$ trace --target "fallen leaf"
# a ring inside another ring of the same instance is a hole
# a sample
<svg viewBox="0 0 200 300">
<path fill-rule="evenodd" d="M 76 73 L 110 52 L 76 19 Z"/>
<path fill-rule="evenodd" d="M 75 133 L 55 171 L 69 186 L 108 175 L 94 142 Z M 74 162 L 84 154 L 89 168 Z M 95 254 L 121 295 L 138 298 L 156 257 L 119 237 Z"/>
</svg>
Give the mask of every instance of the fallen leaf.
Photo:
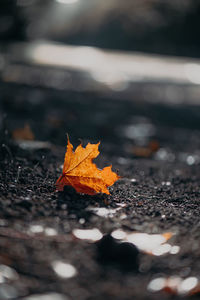
<svg viewBox="0 0 200 300">
<path fill-rule="evenodd" d="M 147 158 L 153 155 L 159 148 L 159 143 L 156 141 L 150 141 L 148 145 L 149 146 L 144 147 L 140 146 L 134 146 L 132 152 L 133 150 L 133 154 L 138 157 L 143 157 Z"/>
<path fill-rule="evenodd" d="M 101 193 L 110 194 L 108 188 L 110 186 L 114 184 L 120 177 L 115 173 L 111 170 L 112 166 L 105 167 L 103 170 L 98 169 L 95 163 L 93 163 L 93 159 L 99 155 L 99 151 L 98 148 L 100 143 L 94 144 L 88 143 L 84 149 L 81 144 L 73 152 L 73 146 L 70 142 L 68 137 L 67 150 L 65 156 L 64 164 L 62 174 L 56 182 L 56 186 L 57 190 L 62 191 L 65 185 L 69 185 L 73 187 L 78 193 L 82 193 L 90 195 Z"/>
<path fill-rule="evenodd" d="M 18 140 L 34 140 L 34 138 L 35 138 L 33 133 L 29 125 L 30 124 L 26 124 L 25 123 L 24 128 L 18 128 L 14 130 L 13 129 L 12 135 L 13 139 Z"/>
</svg>

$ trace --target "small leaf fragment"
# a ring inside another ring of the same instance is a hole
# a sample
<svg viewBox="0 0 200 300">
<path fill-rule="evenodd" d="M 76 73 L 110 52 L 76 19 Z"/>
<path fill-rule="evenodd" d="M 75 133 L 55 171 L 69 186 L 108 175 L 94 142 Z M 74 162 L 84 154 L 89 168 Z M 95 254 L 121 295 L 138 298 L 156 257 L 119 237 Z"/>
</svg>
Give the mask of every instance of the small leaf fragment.
<svg viewBox="0 0 200 300">
<path fill-rule="evenodd" d="M 14 130 L 13 129 L 12 136 L 15 141 L 16 140 L 29 140 L 31 141 L 35 139 L 35 137 L 29 125 L 30 124 L 26 124 L 25 123 L 24 128 L 18 128 Z"/>
</svg>

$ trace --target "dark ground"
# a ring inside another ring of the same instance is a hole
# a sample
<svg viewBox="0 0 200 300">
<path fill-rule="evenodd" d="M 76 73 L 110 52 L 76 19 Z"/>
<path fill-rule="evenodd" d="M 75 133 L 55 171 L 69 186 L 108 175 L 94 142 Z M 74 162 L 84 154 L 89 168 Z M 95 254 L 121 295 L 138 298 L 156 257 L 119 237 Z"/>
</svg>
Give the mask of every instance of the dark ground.
<svg viewBox="0 0 200 300">
<path fill-rule="evenodd" d="M 87 299 L 178 299 L 179 296 L 162 292 L 154 293 L 147 290 L 147 285 L 153 277 L 178 275 L 183 278 L 194 276 L 200 279 L 200 193 L 199 186 L 200 174 L 199 170 L 200 156 L 200 107 L 151 105 L 136 101 L 137 95 L 133 101 L 116 101 L 93 94 L 83 94 L 40 89 L 20 86 L 1 84 L 0 89 L 1 98 L 0 111 L 1 122 L 0 175 L 0 263 L 14 269 L 18 275 L 5 278 L 6 282 L 0 284 L 0 299 L 21 299 L 30 295 L 56 292 L 70 299 L 82 300 Z M 66 188 L 64 192 L 55 192 L 55 183 L 61 172 L 60 166 L 63 162 L 66 142 L 66 133 L 68 133 L 73 144 L 77 146 L 79 137 L 84 143 L 101 141 L 101 153 L 97 161 L 99 168 L 110 164 L 123 177 L 110 190 L 110 196 L 99 195 L 95 196 L 78 195 L 71 188 Z M 107 238 L 103 245 L 75 239 L 72 234 L 74 228 L 95 228 L 106 235 L 119 228 L 129 231 L 155 233 L 174 232 L 170 244 L 180 246 L 180 252 L 174 255 L 168 254 L 158 257 L 142 253 L 127 245 L 119 249 L 117 244 Z M 35 140 L 49 142 L 43 149 L 23 149 L 11 138 L 13 130 L 24 127 L 25 122 L 29 124 L 35 135 Z M 63 279 L 56 275 L 51 265 L 55 260 L 71 263 L 77 269 L 77 274 L 74 278 Z M 159 150 L 148 157 L 136 157 L 133 152 L 133 147 L 142 144 L 147 145 L 150 140 L 156 140 L 160 146 Z M 117 208 L 118 202 L 126 205 L 108 218 L 98 216 L 86 209 L 90 207 Z M 55 236 L 47 236 L 44 232 L 30 233 L 31 225 L 40 225 L 44 228 L 53 228 L 58 232 Z M 46 299 L 62 299 L 50 295 Z M 190 299 L 199 299 L 199 295 L 193 295 Z"/>
</svg>

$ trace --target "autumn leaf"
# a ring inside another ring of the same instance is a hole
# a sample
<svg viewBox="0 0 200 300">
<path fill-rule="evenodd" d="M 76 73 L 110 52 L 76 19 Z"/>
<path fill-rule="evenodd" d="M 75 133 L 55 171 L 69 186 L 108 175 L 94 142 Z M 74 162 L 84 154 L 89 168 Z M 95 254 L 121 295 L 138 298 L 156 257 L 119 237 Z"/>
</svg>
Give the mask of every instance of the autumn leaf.
<svg viewBox="0 0 200 300">
<path fill-rule="evenodd" d="M 143 157 L 147 158 L 153 155 L 159 148 L 160 147 L 158 142 L 153 140 L 151 141 L 150 141 L 148 145 L 146 147 L 142 146 L 134 146 L 133 149 L 133 154 L 138 157 Z"/>
<path fill-rule="evenodd" d="M 63 191 L 64 186 L 67 185 L 72 186 L 78 193 L 82 193 L 90 195 L 101 193 L 110 194 L 108 188 L 109 186 L 113 185 L 115 181 L 119 180 L 119 176 L 111 170 L 111 166 L 106 167 L 102 170 L 98 169 L 95 163 L 93 163 L 93 159 L 99 155 L 99 151 L 98 148 L 100 143 L 94 144 L 88 143 L 84 149 L 81 144 L 73 152 L 73 146 L 70 142 L 68 137 L 67 150 L 65 156 L 64 164 L 62 174 L 59 178 L 56 183 L 56 190 Z"/>
<path fill-rule="evenodd" d="M 34 140 L 35 137 L 29 125 L 30 124 L 26 124 L 25 123 L 24 128 L 18 128 L 14 130 L 13 129 L 12 135 L 13 139 L 18 140 L 32 140 L 30 141 Z"/>
</svg>

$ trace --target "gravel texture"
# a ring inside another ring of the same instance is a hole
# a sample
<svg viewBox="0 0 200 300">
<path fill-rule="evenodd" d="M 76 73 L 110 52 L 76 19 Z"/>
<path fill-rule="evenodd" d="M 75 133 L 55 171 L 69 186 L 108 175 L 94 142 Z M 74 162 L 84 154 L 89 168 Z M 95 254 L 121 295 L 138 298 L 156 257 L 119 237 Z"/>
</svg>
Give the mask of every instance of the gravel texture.
<svg viewBox="0 0 200 300">
<path fill-rule="evenodd" d="M 115 101 L 99 95 L 59 92 L 4 84 L 0 86 L 2 100 L 0 106 L 1 128 L 0 173 L 0 266 L 8 266 L 13 270 L 1 272 L 4 279 L 0 284 L 0 299 L 32 299 L 30 295 L 37 294 L 37 299 L 47 294 L 47 299 L 74 299 L 78 300 L 121 299 L 178 299 L 182 296 L 164 291 L 152 292 L 146 288 L 151 280 L 158 277 L 178 276 L 182 278 L 195 277 L 200 281 L 200 192 L 199 188 L 200 174 L 199 170 L 200 158 L 200 108 L 196 107 L 153 105 L 137 102 L 137 94 L 132 101 L 121 100 Z M 112 164 L 115 170 L 122 178 L 111 187 L 109 196 L 104 195 L 90 196 L 77 194 L 72 188 L 66 187 L 63 192 L 55 192 L 55 183 L 62 170 L 66 142 L 66 133 L 70 134 L 70 139 L 75 146 L 79 144 L 79 137 L 85 146 L 88 141 L 95 143 L 100 140 L 100 154 L 96 162 L 100 168 Z M 136 232 L 155 234 L 172 232 L 173 236 L 167 243 L 181 247 L 177 254 L 167 254 L 158 256 L 145 253 L 129 242 L 121 243 L 112 237 L 111 233 L 118 228 L 129 233 Z M 77 239 L 73 234 L 74 229 L 92 229 L 97 227 L 104 236 L 96 242 Z M 29 124 L 35 136 L 33 143 L 16 141 L 12 138 L 13 130 L 24 127 L 25 122 Z M 156 141 L 159 148 L 145 155 L 143 149 L 149 149 L 149 141 Z M 75 269 L 66 268 L 67 264 L 72 265 Z M 196 293 L 191 299 L 199 299 Z M 102 215 L 97 214 L 99 207 Z"/>
</svg>

